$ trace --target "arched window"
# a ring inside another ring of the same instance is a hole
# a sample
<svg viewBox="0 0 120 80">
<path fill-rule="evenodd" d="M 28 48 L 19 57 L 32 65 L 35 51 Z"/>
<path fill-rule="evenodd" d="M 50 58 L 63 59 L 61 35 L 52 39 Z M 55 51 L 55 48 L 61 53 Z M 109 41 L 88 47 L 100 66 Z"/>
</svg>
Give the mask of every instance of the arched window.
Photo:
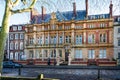
<svg viewBox="0 0 120 80">
<path fill-rule="evenodd" d="M 18 52 L 15 52 L 15 60 L 18 60 Z"/>
<path fill-rule="evenodd" d="M 13 50 L 13 42 L 10 42 L 10 50 Z"/>
<path fill-rule="evenodd" d="M 10 52 L 10 60 L 13 60 L 13 52 Z"/>
<path fill-rule="evenodd" d="M 100 34 L 100 42 L 106 42 L 107 37 L 105 33 L 101 33 L 103 34 Z"/>
<path fill-rule="evenodd" d="M 23 50 L 23 42 L 20 42 L 20 50 Z"/>
<path fill-rule="evenodd" d="M 18 50 L 18 42 L 15 42 L 15 49 Z"/>
</svg>

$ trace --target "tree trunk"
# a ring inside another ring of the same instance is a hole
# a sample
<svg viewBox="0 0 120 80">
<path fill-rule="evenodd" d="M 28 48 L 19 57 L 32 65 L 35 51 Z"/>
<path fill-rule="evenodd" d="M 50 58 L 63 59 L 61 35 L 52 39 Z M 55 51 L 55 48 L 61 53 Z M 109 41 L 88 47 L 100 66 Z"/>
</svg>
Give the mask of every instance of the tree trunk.
<svg viewBox="0 0 120 80">
<path fill-rule="evenodd" d="M 3 65 L 4 51 L 7 37 L 9 33 L 9 22 L 11 14 L 10 8 L 9 4 L 10 6 L 10 0 L 6 0 L 5 4 L 6 2 L 5 6 L 5 10 L 2 23 L 2 28 L 0 34 L 0 77 L 1 75 L 3 66 L 2 63 Z"/>
</svg>

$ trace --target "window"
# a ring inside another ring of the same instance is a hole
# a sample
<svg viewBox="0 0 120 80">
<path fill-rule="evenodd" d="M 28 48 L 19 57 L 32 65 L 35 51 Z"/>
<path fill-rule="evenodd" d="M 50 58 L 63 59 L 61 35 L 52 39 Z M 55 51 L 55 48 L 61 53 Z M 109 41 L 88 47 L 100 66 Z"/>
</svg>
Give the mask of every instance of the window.
<svg viewBox="0 0 120 80">
<path fill-rule="evenodd" d="M 55 25 L 51 25 L 51 30 L 55 30 L 56 28 L 56 26 Z"/>
<path fill-rule="evenodd" d="M 36 58 L 38 59 L 42 57 L 42 55 L 41 50 L 37 50 L 36 53 Z"/>
<path fill-rule="evenodd" d="M 78 36 L 77 34 L 76 39 L 76 44 L 82 44 L 82 35 Z"/>
<path fill-rule="evenodd" d="M 10 42 L 10 50 L 13 50 L 13 42 Z"/>
<path fill-rule="evenodd" d="M 43 55 L 44 57 L 48 57 L 48 51 L 46 50 L 44 50 L 44 54 Z"/>
<path fill-rule="evenodd" d="M 46 26 L 45 25 L 44 30 L 48 30 L 48 27 Z"/>
<path fill-rule="evenodd" d="M 118 21 L 120 21 L 120 17 L 118 17 Z"/>
<path fill-rule="evenodd" d="M 18 39 L 18 34 L 15 34 L 15 39 Z"/>
<path fill-rule="evenodd" d="M 101 23 L 100 26 L 101 28 L 105 27 L 105 23 Z"/>
<path fill-rule="evenodd" d="M 106 49 L 101 49 L 99 52 L 99 58 L 106 58 Z"/>
<path fill-rule="evenodd" d="M 89 24 L 88 28 L 94 28 L 94 24 Z"/>
<path fill-rule="evenodd" d="M 58 43 L 57 42 L 57 39 L 55 35 L 54 37 L 54 44 Z"/>
<path fill-rule="evenodd" d="M 54 39 L 52 35 L 51 38 L 51 44 L 53 44 Z"/>
<path fill-rule="evenodd" d="M 14 39 L 14 35 L 12 34 L 10 34 L 10 40 L 13 40 Z"/>
<path fill-rule="evenodd" d="M 15 52 L 15 60 L 18 60 L 18 52 Z"/>
<path fill-rule="evenodd" d="M 65 41 L 66 39 L 66 43 L 71 43 L 71 36 L 66 36 L 66 37 Z"/>
<path fill-rule="evenodd" d="M 88 43 L 94 43 L 95 42 L 95 38 L 94 34 L 89 34 L 88 37 Z"/>
<path fill-rule="evenodd" d="M 22 30 L 22 26 L 18 26 L 18 30 Z"/>
<path fill-rule="evenodd" d="M 71 29 L 71 26 L 65 26 L 65 29 Z"/>
<path fill-rule="evenodd" d="M 17 27 L 15 25 L 13 28 L 13 31 L 16 31 L 17 29 Z"/>
<path fill-rule="evenodd" d="M 38 44 L 42 44 L 42 37 L 39 37 L 38 40 Z"/>
<path fill-rule="evenodd" d="M 118 39 L 118 46 L 120 46 L 120 39 Z"/>
<path fill-rule="evenodd" d="M 20 50 L 23 50 L 23 42 L 20 42 Z"/>
<path fill-rule="evenodd" d="M 10 52 L 10 60 L 13 60 L 13 52 Z"/>
<path fill-rule="evenodd" d="M 15 49 L 18 50 L 18 42 L 15 42 Z"/>
<path fill-rule="evenodd" d="M 120 33 L 120 28 L 118 28 L 118 33 Z"/>
<path fill-rule="evenodd" d="M 88 53 L 88 58 L 90 59 L 94 59 L 95 57 L 95 51 L 93 50 L 89 50 Z"/>
<path fill-rule="evenodd" d="M 48 44 L 48 37 L 45 38 L 45 43 Z"/>
<path fill-rule="evenodd" d="M 33 44 L 33 38 L 30 38 L 29 41 L 30 44 Z"/>
<path fill-rule="evenodd" d="M 20 39 L 24 39 L 24 36 L 22 32 L 20 35 Z"/>
<path fill-rule="evenodd" d="M 106 34 L 104 33 L 102 34 L 100 34 L 100 42 L 106 42 Z"/>
<path fill-rule="evenodd" d="M 118 57 L 120 60 L 120 52 L 118 52 Z"/>
<path fill-rule="evenodd" d="M 84 27 L 80 26 L 75 26 L 75 29 L 82 29 Z"/>
<path fill-rule="evenodd" d="M 59 44 L 62 44 L 63 40 L 61 35 L 59 38 Z"/>
<path fill-rule="evenodd" d="M 51 50 L 50 52 L 50 56 L 51 58 L 54 57 L 54 50 Z"/>
<path fill-rule="evenodd" d="M 76 50 L 75 53 L 75 58 L 82 58 L 82 50 Z"/>
<path fill-rule="evenodd" d="M 59 26 L 58 29 L 61 30 L 62 30 L 62 26 Z"/>
<path fill-rule="evenodd" d="M 59 57 L 62 57 L 62 50 L 59 50 Z"/>
<path fill-rule="evenodd" d="M 33 59 L 34 57 L 33 50 L 29 51 L 29 59 Z"/>
</svg>

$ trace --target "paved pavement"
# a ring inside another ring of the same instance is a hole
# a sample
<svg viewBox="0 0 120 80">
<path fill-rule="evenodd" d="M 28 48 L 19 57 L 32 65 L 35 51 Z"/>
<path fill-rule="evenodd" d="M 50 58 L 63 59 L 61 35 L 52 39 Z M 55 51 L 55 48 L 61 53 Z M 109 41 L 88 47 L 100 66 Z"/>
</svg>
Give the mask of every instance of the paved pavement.
<svg viewBox="0 0 120 80">
<path fill-rule="evenodd" d="M 98 77 L 98 75 L 105 80 L 120 80 L 120 67 L 103 67 L 91 66 L 85 67 L 87 66 L 39 66 L 27 65 L 25 66 L 23 67 L 25 68 L 21 68 L 21 75 L 19 76 L 25 77 L 36 77 L 40 74 L 45 74 L 43 75 L 47 78 L 57 78 L 63 80 L 96 80 Z M 12 68 L 11 69 L 7 68 L 6 68 L 4 69 L 3 70 L 3 75 L 1 76 L 14 76 L 18 77 L 19 75 L 18 76 L 18 71 L 20 70 Z M 100 71 L 98 71 L 99 69 Z M 97 73 L 99 72 L 99 74 Z"/>
</svg>

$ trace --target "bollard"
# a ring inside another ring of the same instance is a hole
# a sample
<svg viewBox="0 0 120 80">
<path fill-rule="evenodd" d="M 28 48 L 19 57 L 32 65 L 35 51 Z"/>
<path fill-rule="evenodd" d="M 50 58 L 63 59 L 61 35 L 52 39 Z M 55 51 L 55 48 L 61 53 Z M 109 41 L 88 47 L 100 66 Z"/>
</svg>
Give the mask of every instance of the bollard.
<svg viewBox="0 0 120 80">
<path fill-rule="evenodd" d="M 98 75 L 97 80 L 102 80 L 100 77 L 100 69 L 98 69 Z"/>
<path fill-rule="evenodd" d="M 44 78 L 44 75 L 42 74 L 40 74 L 40 80 Z"/>
<path fill-rule="evenodd" d="M 20 77 L 21 73 L 21 68 L 19 66 L 18 70 L 18 74 Z"/>
</svg>

